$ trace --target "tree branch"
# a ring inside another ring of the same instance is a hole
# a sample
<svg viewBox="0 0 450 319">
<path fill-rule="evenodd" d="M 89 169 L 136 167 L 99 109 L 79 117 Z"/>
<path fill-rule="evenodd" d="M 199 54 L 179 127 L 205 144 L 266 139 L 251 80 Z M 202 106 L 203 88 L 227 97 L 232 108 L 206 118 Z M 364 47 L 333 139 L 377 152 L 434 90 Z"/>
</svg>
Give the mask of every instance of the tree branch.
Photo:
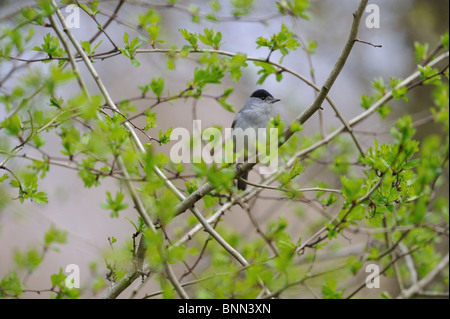
<svg viewBox="0 0 450 319">
<path fill-rule="evenodd" d="M 117 108 L 113 103 L 111 98 L 100 78 L 86 54 L 67 26 L 65 19 L 61 12 L 58 8 L 55 0 L 52 0 L 52 4 L 59 19 L 64 31 L 83 60 L 98 86 L 107 103 L 110 107 L 115 109 Z M 117 160 L 119 166 L 126 179 L 125 183 L 132 198 L 137 210 L 151 232 L 156 233 L 153 223 L 150 219 L 140 199 L 129 178 L 126 166 L 121 157 L 119 156 Z M 160 254 L 164 267 L 167 276 L 178 293 L 183 298 L 188 298 L 188 296 L 174 275 L 162 247 L 158 246 L 158 253 Z M 136 135 L 136 134 L 128 122 L 124 123 L 137 143 L 136 144 L 141 145 L 143 150 L 143 147 Z M 75 67 L 74 71 L 77 71 L 75 60 L 70 59 L 72 66 Z M 59 29 L 55 23 L 53 23 L 54 28 Z M 87 96 L 89 96 L 87 89 L 84 85 Z M 81 78 L 81 75 L 76 76 Z"/>
<path fill-rule="evenodd" d="M 397 298 L 398 299 L 405 299 L 410 298 L 419 293 L 421 293 L 424 288 L 445 268 L 446 268 L 449 262 L 449 255 L 447 252 L 447 254 L 439 263 L 436 267 L 432 270 L 423 278 L 409 288 L 405 290 L 403 290 Z"/>
<path fill-rule="evenodd" d="M 362 0 L 359 5 L 357 11 L 353 14 L 354 18 L 349 37 L 339 58 L 325 83 L 322 87 L 312 105 L 305 110 L 302 114 L 298 116 L 295 120 L 301 124 L 305 123 L 317 110 L 319 110 L 329 91 L 343 68 L 357 38 L 360 21 L 368 0 Z M 206 183 L 176 206 L 176 213 L 181 214 L 187 209 L 191 207 L 199 200 L 214 189 L 213 185 Z M 236 177 L 240 177 L 243 173 L 252 169 L 257 163 L 245 163 L 242 165 L 238 165 L 235 170 Z M 284 141 L 280 142 L 280 146 L 292 136 L 295 133 L 289 129 L 284 132 Z M 306 79 L 304 81 L 315 85 Z"/>
</svg>

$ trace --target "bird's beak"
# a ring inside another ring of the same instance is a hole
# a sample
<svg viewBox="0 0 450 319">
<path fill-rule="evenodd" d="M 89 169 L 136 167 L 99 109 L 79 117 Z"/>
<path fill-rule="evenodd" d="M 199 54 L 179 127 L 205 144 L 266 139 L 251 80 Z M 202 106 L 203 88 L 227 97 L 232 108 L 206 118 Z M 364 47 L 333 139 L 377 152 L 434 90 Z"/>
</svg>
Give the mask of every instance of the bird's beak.
<svg viewBox="0 0 450 319">
<path fill-rule="evenodd" d="M 275 103 L 281 101 L 281 99 L 274 99 L 270 101 L 273 105 Z"/>
</svg>

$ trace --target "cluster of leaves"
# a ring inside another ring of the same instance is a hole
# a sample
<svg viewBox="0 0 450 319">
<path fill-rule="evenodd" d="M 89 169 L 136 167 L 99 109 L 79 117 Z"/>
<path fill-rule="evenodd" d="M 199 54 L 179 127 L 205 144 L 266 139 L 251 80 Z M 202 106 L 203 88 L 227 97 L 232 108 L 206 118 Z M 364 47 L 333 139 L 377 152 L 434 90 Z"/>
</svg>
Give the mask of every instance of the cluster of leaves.
<svg viewBox="0 0 450 319">
<path fill-rule="evenodd" d="M 310 0 L 285 0 L 277 2 L 278 11 L 279 10 L 283 15 L 288 14 L 296 16 L 305 19 L 309 19 L 309 14 L 308 10 L 310 6 Z"/>
<path fill-rule="evenodd" d="M 42 249 L 40 250 L 36 247 L 29 248 L 24 251 L 16 250 L 14 254 L 15 270 L 4 276 L 0 282 L 0 297 L 12 297 L 16 298 L 21 296 L 26 290 L 26 285 L 20 277 L 18 272 L 24 272 L 30 274 L 34 272 L 41 265 L 48 250 L 60 251 L 58 245 L 65 244 L 67 241 L 67 232 L 59 229 L 52 225 L 48 231 L 44 235 L 42 243 Z M 58 274 L 51 275 L 51 286 L 50 290 L 54 293 L 55 298 L 79 298 L 79 293 L 78 289 L 69 289 L 65 284 L 66 275 L 60 269 Z"/>
<path fill-rule="evenodd" d="M 119 47 L 119 48 L 123 55 L 129 58 L 131 62 L 134 67 L 138 67 L 140 66 L 140 62 L 135 57 L 136 52 L 141 46 L 143 42 L 139 41 L 137 37 L 133 39 L 130 42 L 128 33 L 124 33 L 123 40 L 124 44 L 125 42 L 125 47 Z"/>
<path fill-rule="evenodd" d="M 186 92 L 195 96 L 201 95 L 203 88 L 208 84 L 220 84 L 223 77 L 228 72 L 230 77 L 234 82 L 238 82 L 242 75 L 241 69 L 247 66 L 247 59 L 246 54 L 238 53 L 231 57 L 222 56 L 215 52 L 208 52 L 203 53 L 200 62 L 204 68 L 197 67 L 194 71 L 194 76 L 192 80 L 188 82 L 189 91 Z M 181 57 L 187 57 L 190 52 L 201 51 L 198 42 L 199 40 L 206 45 L 211 47 L 215 50 L 219 50 L 221 42 L 222 36 L 220 32 L 216 32 L 213 27 L 212 29 L 204 28 L 204 34 L 192 33 L 184 29 L 178 30 L 184 38 L 190 45 L 184 45 L 180 52 Z M 233 92 L 232 88 L 226 88 L 221 96 L 216 99 L 225 109 L 234 112 L 234 108 L 226 102 L 226 98 Z"/>
<path fill-rule="evenodd" d="M 139 26 L 145 30 L 149 34 L 150 39 L 143 38 L 147 41 L 154 47 L 159 43 L 164 43 L 163 40 L 158 39 L 160 31 L 160 27 L 159 23 L 161 19 L 160 15 L 151 7 L 145 14 L 142 14 L 138 16 L 139 22 Z"/>
</svg>

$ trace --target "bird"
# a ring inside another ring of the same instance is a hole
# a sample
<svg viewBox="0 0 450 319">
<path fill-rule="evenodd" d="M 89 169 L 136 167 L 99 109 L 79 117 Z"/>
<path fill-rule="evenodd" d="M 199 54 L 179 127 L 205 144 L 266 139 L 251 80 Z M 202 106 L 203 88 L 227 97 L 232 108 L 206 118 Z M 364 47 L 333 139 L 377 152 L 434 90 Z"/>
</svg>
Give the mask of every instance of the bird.
<svg viewBox="0 0 450 319">
<path fill-rule="evenodd" d="M 241 146 L 245 144 L 245 139 L 250 139 L 249 137 L 244 131 L 250 128 L 255 132 L 253 143 L 256 143 L 258 136 L 258 129 L 267 129 L 267 124 L 270 119 L 270 114 L 274 103 L 280 101 L 280 99 L 275 98 L 267 91 L 263 89 L 255 90 L 248 99 L 243 107 L 235 116 L 231 126 L 233 139 L 234 152 L 236 153 L 237 149 L 237 141 L 241 140 Z M 238 190 L 245 190 L 247 186 L 245 182 L 238 178 L 237 185 Z M 247 155 L 245 151 L 249 149 L 250 140 L 244 147 L 244 160 L 247 160 Z M 247 181 L 248 176 L 248 171 L 240 176 Z"/>
</svg>

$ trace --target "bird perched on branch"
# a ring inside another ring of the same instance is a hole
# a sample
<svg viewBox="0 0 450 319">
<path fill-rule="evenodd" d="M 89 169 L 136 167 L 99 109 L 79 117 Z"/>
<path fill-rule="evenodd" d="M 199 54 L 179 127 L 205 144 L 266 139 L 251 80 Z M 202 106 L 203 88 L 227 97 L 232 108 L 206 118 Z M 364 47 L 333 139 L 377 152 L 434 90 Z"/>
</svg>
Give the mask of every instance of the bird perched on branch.
<svg viewBox="0 0 450 319">
<path fill-rule="evenodd" d="M 272 107 L 272 105 L 280 100 L 273 97 L 270 93 L 263 89 L 260 89 L 253 92 L 243 107 L 236 115 L 232 123 L 233 144 L 235 154 L 238 154 L 243 151 L 244 153 L 244 160 L 248 160 L 250 154 L 249 150 L 254 148 L 258 139 L 258 132 L 262 131 L 257 129 L 267 129 L 267 124 L 270 119 L 270 114 Z M 247 185 L 244 181 L 238 178 L 237 186 L 239 190 L 245 190 Z M 248 176 L 248 170 L 241 177 L 247 181 Z"/>
</svg>

